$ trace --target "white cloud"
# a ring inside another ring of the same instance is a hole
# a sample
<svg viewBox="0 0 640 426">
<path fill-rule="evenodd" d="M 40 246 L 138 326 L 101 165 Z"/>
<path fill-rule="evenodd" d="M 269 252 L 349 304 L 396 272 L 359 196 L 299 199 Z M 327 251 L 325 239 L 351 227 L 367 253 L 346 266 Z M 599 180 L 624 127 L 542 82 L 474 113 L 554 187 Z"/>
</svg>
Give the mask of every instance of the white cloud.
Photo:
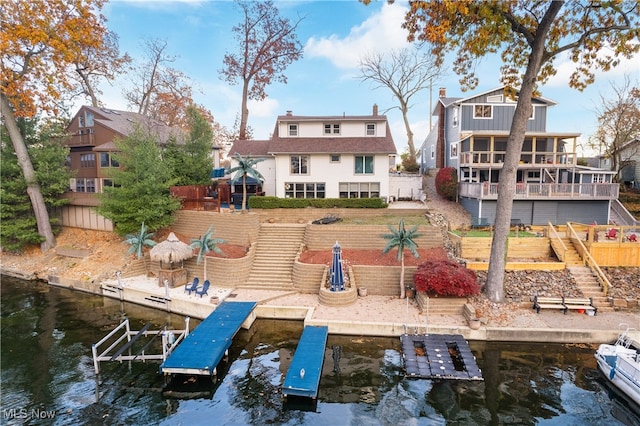
<svg viewBox="0 0 640 426">
<path fill-rule="evenodd" d="M 248 103 L 248 108 L 250 112 L 250 116 L 257 117 L 268 117 L 271 119 L 277 115 L 278 115 L 278 110 L 280 107 L 278 100 L 271 98 L 267 98 L 261 101 L 249 100 Z"/>
<path fill-rule="evenodd" d="M 628 59 L 622 58 L 619 65 L 606 72 L 599 69 L 594 69 L 596 82 L 606 80 L 611 80 L 616 79 L 625 75 L 630 75 L 633 80 L 640 77 L 640 59 L 637 54 L 634 58 Z M 571 74 L 575 71 L 577 64 L 572 61 L 568 52 L 563 53 L 555 62 L 555 67 L 557 71 L 556 75 L 552 76 L 544 87 L 567 87 Z M 597 54 L 602 58 L 608 52 L 604 49 Z"/>
<path fill-rule="evenodd" d="M 312 37 L 308 40 L 304 49 L 306 57 L 311 58 L 315 57 L 328 58 L 337 68 L 358 68 L 360 57 L 371 51 L 383 52 L 407 46 L 407 31 L 401 28 L 407 8 L 396 3 L 392 4 L 384 3 L 379 13 L 373 15 L 361 24 L 352 28 L 349 34 L 343 39 L 335 35 L 319 38 Z"/>
</svg>

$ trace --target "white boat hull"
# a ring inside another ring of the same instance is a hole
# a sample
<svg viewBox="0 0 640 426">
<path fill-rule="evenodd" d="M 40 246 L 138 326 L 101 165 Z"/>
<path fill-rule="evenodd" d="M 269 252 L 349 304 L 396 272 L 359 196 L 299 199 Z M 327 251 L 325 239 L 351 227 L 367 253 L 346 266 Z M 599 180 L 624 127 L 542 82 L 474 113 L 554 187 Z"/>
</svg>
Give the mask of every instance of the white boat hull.
<svg viewBox="0 0 640 426">
<path fill-rule="evenodd" d="M 599 368 L 610 382 L 637 404 L 640 406 L 640 355 L 635 349 L 617 345 L 601 344 L 595 354 Z"/>
</svg>

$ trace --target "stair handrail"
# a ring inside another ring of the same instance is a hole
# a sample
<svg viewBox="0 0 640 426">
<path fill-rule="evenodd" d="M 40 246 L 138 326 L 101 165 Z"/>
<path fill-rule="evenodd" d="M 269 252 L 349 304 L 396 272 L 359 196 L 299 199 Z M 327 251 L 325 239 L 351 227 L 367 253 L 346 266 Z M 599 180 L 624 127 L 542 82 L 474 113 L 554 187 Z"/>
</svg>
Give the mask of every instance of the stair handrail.
<svg viewBox="0 0 640 426">
<path fill-rule="evenodd" d="M 625 225 L 636 226 L 640 225 L 640 221 L 636 220 L 635 218 L 618 199 L 613 199 L 611 205 L 611 210 L 615 212 L 622 220 L 624 223 L 617 225 Z"/>
<path fill-rule="evenodd" d="M 608 279 L 597 263 L 595 261 L 573 227 L 570 221 L 567 224 L 567 228 L 570 232 L 570 237 L 572 244 L 576 245 L 580 248 L 579 253 L 581 256 L 584 264 L 590 268 L 593 273 L 595 273 L 596 277 L 602 288 L 605 296 L 607 296 L 611 285 Z"/>
<path fill-rule="evenodd" d="M 549 220 L 548 224 L 549 232 L 549 238 L 551 239 L 559 242 L 562 250 L 561 254 L 556 252 L 556 254 L 557 254 L 561 261 L 565 261 L 565 257 L 566 253 L 568 250 L 567 246 L 566 246 L 555 228 L 555 227 Z M 551 246 L 553 247 L 553 243 Z M 554 250 L 555 252 L 555 247 Z"/>
</svg>

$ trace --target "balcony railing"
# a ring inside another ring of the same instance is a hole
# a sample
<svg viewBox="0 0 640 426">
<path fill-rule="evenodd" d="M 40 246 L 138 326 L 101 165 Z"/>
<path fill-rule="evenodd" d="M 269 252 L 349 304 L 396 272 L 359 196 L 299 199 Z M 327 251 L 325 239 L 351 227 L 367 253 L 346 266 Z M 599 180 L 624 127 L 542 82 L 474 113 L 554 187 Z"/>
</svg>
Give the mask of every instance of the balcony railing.
<svg viewBox="0 0 640 426">
<path fill-rule="evenodd" d="M 94 133 L 85 133 L 83 134 L 75 134 L 70 136 L 72 137 L 68 139 L 68 146 L 95 146 Z"/>
<path fill-rule="evenodd" d="M 614 183 L 596 183 L 580 184 L 558 183 L 517 183 L 516 188 L 515 199 L 546 199 L 550 200 L 557 199 L 606 200 L 613 199 L 617 199 L 619 194 L 619 185 Z M 499 192 L 499 184 L 486 182 L 482 183 L 477 183 L 461 182 L 459 185 L 459 195 L 477 199 L 497 199 Z"/>
<path fill-rule="evenodd" d="M 521 152 L 520 163 L 529 166 L 534 165 L 538 167 L 557 167 L 560 165 L 575 165 L 576 157 L 575 153 L 563 152 Z M 487 166 L 501 167 L 504 162 L 506 151 L 470 151 L 460 153 L 460 166 L 489 167 Z"/>
</svg>

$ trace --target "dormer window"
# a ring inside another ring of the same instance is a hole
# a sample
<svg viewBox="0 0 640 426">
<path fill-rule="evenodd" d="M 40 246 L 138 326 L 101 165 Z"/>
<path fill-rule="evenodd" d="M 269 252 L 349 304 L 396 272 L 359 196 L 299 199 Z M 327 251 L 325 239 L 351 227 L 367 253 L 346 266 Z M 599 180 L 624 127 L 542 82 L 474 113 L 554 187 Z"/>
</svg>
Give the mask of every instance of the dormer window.
<svg viewBox="0 0 640 426">
<path fill-rule="evenodd" d="M 324 134 L 327 135 L 336 134 L 340 134 L 340 124 L 333 123 L 331 124 L 324 124 Z"/>
<path fill-rule="evenodd" d="M 291 136 L 298 136 L 298 124 L 289 124 L 288 127 L 288 135 Z"/>
<path fill-rule="evenodd" d="M 490 105 L 475 105 L 474 108 L 474 118 L 477 119 L 491 119 L 492 117 L 492 106 Z"/>
<path fill-rule="evenodd" d="M 376 134 L 376 124 L 374 123 L 366 123 L 366 136 L 375 136 Z"/>
</svg>

